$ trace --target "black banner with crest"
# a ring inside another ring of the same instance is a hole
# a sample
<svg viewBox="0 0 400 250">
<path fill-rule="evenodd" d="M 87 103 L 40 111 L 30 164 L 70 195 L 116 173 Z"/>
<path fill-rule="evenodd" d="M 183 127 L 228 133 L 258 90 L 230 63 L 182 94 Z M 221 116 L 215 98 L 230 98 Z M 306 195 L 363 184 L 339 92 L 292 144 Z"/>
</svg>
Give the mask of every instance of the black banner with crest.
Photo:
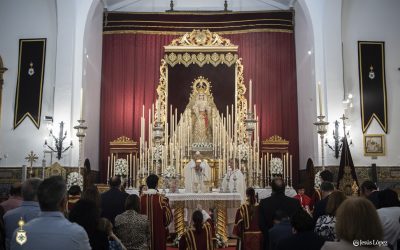
<svg viewBox="0 0 400 250">
<path fill-rule="evenodd" d="M 385 69 L 385 57 L 384 42 L 364 41 L 358 41 L 358 48 L 359 70 L 360 93 L 361 119 L 363 133 L 365 133 L 373 120 L 375 118 L 386 134 L 388 132 L 387 103 Z"/>
<path fill-rule="evenodd" d="M 39 130 L 40 124 L 41 110 L 45 63 L 46 45 L 46 38 L 41 38 L 39 39 L 20 39 L 19 44 L 19 55 L 18 74 L 14 113 L 14 129 L 18 127 L 26 117 L 29 117 Z"/>
</svg>

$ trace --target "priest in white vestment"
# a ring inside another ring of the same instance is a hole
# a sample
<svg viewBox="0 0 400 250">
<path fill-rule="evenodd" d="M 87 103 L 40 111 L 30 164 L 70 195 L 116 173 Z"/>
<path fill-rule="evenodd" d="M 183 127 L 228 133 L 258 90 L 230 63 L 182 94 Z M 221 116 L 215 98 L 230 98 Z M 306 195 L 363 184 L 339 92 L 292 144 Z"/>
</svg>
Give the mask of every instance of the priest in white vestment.
<svg viewBox="0 0 400 250">
<path fill-rule="evenodd" d="M 196 152 L 195 157 L 185 167 L 184 173 L 185 181 L 185 193 L 196 193 L 200 192 L 204 193 L 207 192 L 207 187 L 204 183 L 211 180 L 211 169 L 206 160 L 203 160 L 199 152 Z"/>
<path fill-rule="evenodd" d="M 245 179 L 240 167 L 239 163 L 237 159 L 236 160 L 230 159 L 228 162 L 228 170 L 224 177 L 222 184 L 223 191 L 226 192 L 234 192 L 235 187 L 236 186 L 236 190 L 241 196 L 242 201 L 245 201 L 246 197 L 245 193 L 246 187 Z M 236 177 L 236 185 L 235 185 L 235 180 L 234 180 Z"/>
</svg>

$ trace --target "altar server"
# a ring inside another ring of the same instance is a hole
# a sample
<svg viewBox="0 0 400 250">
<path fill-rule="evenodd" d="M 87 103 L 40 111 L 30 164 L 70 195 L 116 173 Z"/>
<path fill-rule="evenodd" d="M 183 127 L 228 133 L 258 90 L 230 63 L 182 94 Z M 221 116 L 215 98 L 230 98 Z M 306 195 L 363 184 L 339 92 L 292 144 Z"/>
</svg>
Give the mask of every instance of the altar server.
<svg viewBox="0 0 400 250">
<path fill-rule="evenodd" d="M 204 222 L 203 212 L 201 210 L 197 210 L 193 213 L 192 218 L 194 228 L 188 230 L 184 233 L 180 239 L 179 244 L 179 250 L 213 250 L 214 248 L 213 235 L 213 231 L 210 219 L 209 219 Z"/>
<path fill-rule="evenodd" d="M 166 249 L 166 245 L 167 227 L 171 222 L 173 218 L 172 212 L 170 207 L 168 198 L 158 193 L 157 189 L 158 181 L 159 179 L 157 175 L 151 174 L 147 177 L 146 182 L 148 189 L 140 198 L 141 200 L 141 214 L 147 215 L 150 222 L 150 250 L 159 250 Z"/>
</svg>

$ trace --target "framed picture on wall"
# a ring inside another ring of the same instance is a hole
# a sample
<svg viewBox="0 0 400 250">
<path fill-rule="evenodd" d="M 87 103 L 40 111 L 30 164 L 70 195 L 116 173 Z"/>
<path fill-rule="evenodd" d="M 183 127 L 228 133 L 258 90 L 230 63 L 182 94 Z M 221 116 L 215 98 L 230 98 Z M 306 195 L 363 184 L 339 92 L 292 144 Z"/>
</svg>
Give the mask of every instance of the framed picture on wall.
<svg viewBox="0 0 400 250">
<path fill-rule="evenodd" d="M 364 135 L 364 155 L 367 156 L 384 156 L 385 154 L 385 148 L 384 135 L 382 134 L 370 134 L 368 135 Z"/>
</svg>

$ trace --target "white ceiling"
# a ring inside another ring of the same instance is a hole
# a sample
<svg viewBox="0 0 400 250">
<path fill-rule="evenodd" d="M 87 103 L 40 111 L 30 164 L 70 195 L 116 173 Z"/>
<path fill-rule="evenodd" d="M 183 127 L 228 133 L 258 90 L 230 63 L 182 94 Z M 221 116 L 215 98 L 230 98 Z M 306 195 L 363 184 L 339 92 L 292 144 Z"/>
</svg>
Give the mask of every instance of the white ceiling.
<svg viewBox="0 0 400 250">
<path fill-rule="evenodd" d="M 105 8 L 109 11 L 134 12 L 163 12 L 170 9 L 170 0 L 102 0 Z M 275 10 L 287 10 L 294 5 L 295 0 L 227 0 L 228 6 L 228 10 L 237 11 L 252 11 Z M 183 11 L 219 11 L 224 9 L 224 0 L 174 0 L 174 10 Z"/>
</svg>

